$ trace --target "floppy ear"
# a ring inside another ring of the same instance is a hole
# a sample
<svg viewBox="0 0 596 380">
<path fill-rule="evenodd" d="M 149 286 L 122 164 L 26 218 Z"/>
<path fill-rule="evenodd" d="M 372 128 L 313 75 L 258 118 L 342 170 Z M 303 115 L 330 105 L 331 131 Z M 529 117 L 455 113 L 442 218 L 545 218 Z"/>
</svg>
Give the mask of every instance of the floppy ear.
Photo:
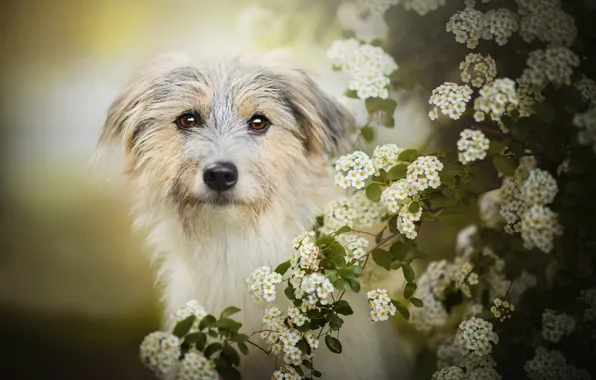
<svg viewBox="0 0 596 380">
<path fill-rule="evenodd" d="M 118 140 L 122 141 L 127 151 L 131 150 L 131 143 L 134 136 L 135 125 L 141 118 L 143 112 L 159 92 L 159 81 L 163 74 L 187 63 L 187 57 L 179 53 L 169 53 L 157 57 L 148 64 L 136 75 L 128 86 L 115 100 L 108 109 L 107 116 L 93 159 L 96 164 L 110 146 Z"/>
<path fill-rule="evenodd" d="M 344 152 L 349 148 L 349 142 L 350 132 L 354 130 L 355 122 L 353 117 L 345 107 L 325 93 L 303 70 L 292 68 L 281 68 L 277 66 L 278 79 L 282 84 L 286 99 L 298 121 L 302 125 L 307 141 L 307 148 L 310 153 L 318 154 L 325 153 L 332 155 Z"/>
</svg>

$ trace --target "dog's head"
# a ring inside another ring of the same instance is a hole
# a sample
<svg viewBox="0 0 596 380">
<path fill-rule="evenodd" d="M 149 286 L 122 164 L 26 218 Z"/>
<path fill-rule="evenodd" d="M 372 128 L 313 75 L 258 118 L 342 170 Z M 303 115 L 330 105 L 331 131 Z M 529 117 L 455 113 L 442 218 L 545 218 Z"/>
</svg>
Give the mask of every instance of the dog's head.
<svg viewBox="0 0 596 380">
<path fill-rule="evenodd" d="M 334 153 L 347 139 L 351 118 L 344 108 L 325 94 L 303 71 L 277 63 L 275 56 L 262 55 L 197 66 L 190 65 L 183 57 L 163 57 L 146 66 L 110 107 L 99 145 L 100 150 L 115 140 L 123 141 L 128 162 L 126 173 L 142 192 L 141 196 L 152 196 L 154 201 L 170 201 L 185 213 L 192 209 L 242 207 L 258 212 L 274 201 L 281 184 L 289 182 L 309 159 Z"/>
</svg>

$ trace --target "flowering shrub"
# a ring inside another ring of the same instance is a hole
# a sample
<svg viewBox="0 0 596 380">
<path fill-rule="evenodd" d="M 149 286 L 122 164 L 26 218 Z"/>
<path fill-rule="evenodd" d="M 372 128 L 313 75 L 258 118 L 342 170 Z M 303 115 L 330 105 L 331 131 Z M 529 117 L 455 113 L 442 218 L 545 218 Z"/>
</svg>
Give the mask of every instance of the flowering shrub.
<svg viewBox="0 0 596 380">
<path fill-rule="evenodd" d="M 148 367 L 160 376 L 182 361 L 178 379 L 237 378 L 240 355 L 253 348 L 278 357 L 278 368 L 270 369 L 274 379 L 319 378 L 313 359 L 322 347 L 340 355 L 343 348 L 337 334 L 353 310 L 344 298 L 345 292 L 365 293 L 370 306 L 370 322 L 383 323 L 400 317 L 422 342 L 421 357 L 433 359 L 416 370 L 422 379 L 590 379 L 596 372 L 596 317 L 595 250 L 596 180 L 594 176 L 596 141 L 596 112 L 595 55 L 587 48 L 595 37 L 582 5 L 565 5 L 559 0 L 472 1 L 452 2 L 424 0 L 358 0 L 365 12 L 386 13 L 386 20 L 394 20 L 387 40 L 367 43 L 348 33 L 347 39 L 332 43 L 327 55 L 332 66 L 350 77 L 345 96 L 364 102 L 369 121 L 359 129 L 361 138 L 370 143 L 376 128 L 394 127 L 395 94 L 417 86 L 428 91 L 430 118 L 446 142 L 455 129 L 460 139 L 437 152 L 385 144 L 348 153 L 335 160 L 335 185 L 351 193 L 330 203 L 311 231 L 305 231 L 293 240 L 294 254 L 274 269 L 260 266 L 247 280 L 247 290 L 256 300 L 270 301 L 282 296 L 290 301 L 287 311 L 271 305 L 263 313 L 261 331 L 241 334 L 240 325 L 230 317 L 240 309 L 230 306 L 217 318 L 191 300 L 174 315 L 177 324 L 172 333 L 153 332 L 141 344 L 141 358 Z M 426 225 L 464 227 L 458 235 L 454 256 L 433 261 L 419 243 Z M 363 278 L 365 271 L 400 271 L 405 281 L 394 289 L 365 289 Z M 408 54 L 402 47 L 425 46 L 424 51 Z M 375 233 L 361 231 L 360 227 L 375 227 Z M 477 204 L 478 218 L 469 210 Z"/>
</svg>

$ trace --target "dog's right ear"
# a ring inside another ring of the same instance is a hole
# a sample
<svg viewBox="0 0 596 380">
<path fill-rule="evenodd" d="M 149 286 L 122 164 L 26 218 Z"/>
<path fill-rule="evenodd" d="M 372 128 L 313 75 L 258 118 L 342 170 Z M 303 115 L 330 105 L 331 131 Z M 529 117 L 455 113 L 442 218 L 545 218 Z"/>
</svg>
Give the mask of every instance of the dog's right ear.
<svg viewBox="0 0 596 380">
<path fill-rule="evenodd" d="M 157 57 L 142 69 L 133 79 L 128 86 L 115 100 L 108 109 L 107 116 L 96 150 L 92 158 L 92 165 L 95 166 L 100 163 L 106 152 L 118 142 L 122 143 L 127 151 L 130 151 L 134 128 L 144 111 L 157 93 L 159 84 L 163 74 L 178 67 L 188 64 L 188 58 L 185 54 L 177 53 L 169 53 Z"/>
</svg>

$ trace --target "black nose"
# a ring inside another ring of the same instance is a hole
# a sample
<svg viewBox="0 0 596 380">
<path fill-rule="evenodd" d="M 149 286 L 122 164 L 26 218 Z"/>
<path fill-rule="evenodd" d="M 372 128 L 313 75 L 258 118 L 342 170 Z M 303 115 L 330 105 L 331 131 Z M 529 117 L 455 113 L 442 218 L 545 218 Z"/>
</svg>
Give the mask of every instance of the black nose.
<svg viewBox="0 0 596 380">
<path fill-rule="evenodd" d="M 220 192 L 226 191 L 231 188 L 236 184 L 238 177 L 238 172 L 236 166 L 230 163 L 225 162 L 223 163 L 216 163 L 205 169 L 203 179 L 206 185 L 213 190 Z"/>
</svg>

